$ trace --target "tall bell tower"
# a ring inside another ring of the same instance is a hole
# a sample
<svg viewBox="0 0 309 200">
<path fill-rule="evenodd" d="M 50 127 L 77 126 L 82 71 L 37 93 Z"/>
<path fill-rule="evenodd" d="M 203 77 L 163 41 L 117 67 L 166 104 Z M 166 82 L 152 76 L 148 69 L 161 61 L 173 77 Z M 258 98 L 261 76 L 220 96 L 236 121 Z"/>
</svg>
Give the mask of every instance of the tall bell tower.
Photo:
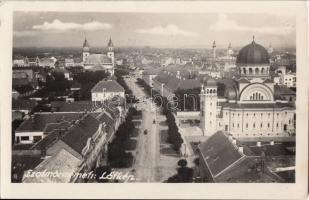
<svg viewBox="0 0 309 200">
<path fill-rule="evenodd" d="M 83 64 L 86 60 L 86 59 L 90 54 L 90 47 L 88 42 L 86 38 L 85 39 L 83 45 L 82 52 L 82 56 Z"/>
<path fill-rule="evenodd" d="M 200 100 L 201 102 L 200 125 L 203 132 L 203 135 L 210 135 L 214 134 L 217 130 L 217 98 L 218 100 L 217 93 L 217 84 L 215 80 L 211 78 L 206 81 L 202 81 L 204 82 L 202 86 Z"/>
<path fill-rule="evenodd" d="M 107 56 L 112 59 L 112 62 L 114 66 L 114 45 L 112 41 L 111 36 L 108 43 L 108 49 Z"/>
</svg>

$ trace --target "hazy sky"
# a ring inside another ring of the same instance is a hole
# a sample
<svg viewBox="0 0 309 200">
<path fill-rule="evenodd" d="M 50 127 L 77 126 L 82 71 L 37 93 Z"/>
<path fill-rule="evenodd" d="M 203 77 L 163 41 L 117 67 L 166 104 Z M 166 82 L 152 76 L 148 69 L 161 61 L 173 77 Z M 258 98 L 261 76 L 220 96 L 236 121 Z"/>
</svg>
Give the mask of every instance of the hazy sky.
<svg viewBox="0 0 309 200">
<path fill-rule="evenodd" d="M 115 46 L 140 46 L 175 47 L 197 47 L 210 48 L 215 39 L 218 47 L 226 47 L 230 41 L 233 46 L 242 46 L 252 41 L 253 34 L 257 43 L 267 46 L 271 43 L 275 47 L 295 46 L 295 19 L 291 17 L 266 14 L 228 14 L 206 13 L 139 13 L 82 13 L 44 12 L 15 12 L 13 24 L 14 30 L 14 46 L 81 46 L 86 35 L 91 46 L 106 46 L 110 35 L 112 38 Z"/>
</svg>

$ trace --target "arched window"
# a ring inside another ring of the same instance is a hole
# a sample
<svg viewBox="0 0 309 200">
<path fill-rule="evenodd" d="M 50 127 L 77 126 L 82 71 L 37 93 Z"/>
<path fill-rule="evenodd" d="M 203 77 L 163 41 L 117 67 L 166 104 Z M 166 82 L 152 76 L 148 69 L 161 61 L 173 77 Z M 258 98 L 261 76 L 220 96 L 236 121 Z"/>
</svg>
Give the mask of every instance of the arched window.
<svg viewBox="0 0 309 200">
<path fill-rule="evenodd" d="M 214 88 L 213 93 L 216 93 L 216 89 L 215 90 Z"/>
<path fill-rule="evenodd" d="M 210 89 L 210 94 L 212 94 L 212 89 Z"/>
<path fill-rule="evenodd" d="M 255 100 L 255 94 L 253 94 L 253 100 Z"/>
<path fill-rule="evenodd" d="M 248 123 L 246 123 L 246 128 L 248 128 Z"/>
<path fill-rule="evenodd" d="M 252 96 L 250 96 L 250 100 L 252 100 Z"/>
<path fill-rule="evenodd" d="M 209 93 L 209 89 L 207 89 L 207 95 Z"/>
<path fill-rule="evenodd" d="M 255 74 L 259 74 L 259 68 L 255 68 Z"/>
<path fill-rule="evenodd" d="M 265 73 L 265 69 L 263 68 L 262 67 L 261 74 L 264 74 Z"/>
<path fill-rule="evenodd" d="M 263 100 L 263 96 L 261 96 L 261 100 Z"/>
<path fill-rule="evenodd" d="M 253 72 L 252 68 L 249 68 L 249 74 L 252 75 L 253 73 Z"/>
<path fill-rule="evenodd" d="M 253 123 L 253 128 L 255 128 L 255 123 Z"/>
<path fill-rule="evenodd" d="M 267 127 L 270 128 L 270 123 L 269 124 L 268 122 Z"/>
<path fill-rule="evenodd" d="M 259 93 L 258 95 L 258 99 L 261 100 L 261 94 Z"/>
<path fill-rule="evenodd" d="M 246 68 L 243 68 L 243 74 L 246 74 L 247 72 Z"/>
<path fill-rule="evenodd" d="M 261 129 L 263 126 L 262 122 L 260 125 Z"/>
</svg>

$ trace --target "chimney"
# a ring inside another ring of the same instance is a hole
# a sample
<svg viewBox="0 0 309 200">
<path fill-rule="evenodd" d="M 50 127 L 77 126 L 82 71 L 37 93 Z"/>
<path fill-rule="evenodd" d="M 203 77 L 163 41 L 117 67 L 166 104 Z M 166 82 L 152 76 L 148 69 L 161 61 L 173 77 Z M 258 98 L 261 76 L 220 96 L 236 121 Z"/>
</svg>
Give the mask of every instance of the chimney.
<svg viewBox="0 0 309 200">
<path fill-rule="evenodd" d="M 257 142 L 257 146 L 260 147 L 261 147 L 261 142 Z"/>
<path fill-rule="evenodd" d="M 270 141 L 270 145 L 273 146 L 274 146 L 274 141 Z"/>
<path fill-rule="evenodd" d="M 243 149 L 243 147 L 239 147 L 238 150 L 238 151 L 240 154 L 244 154 Z"/>
</svg>

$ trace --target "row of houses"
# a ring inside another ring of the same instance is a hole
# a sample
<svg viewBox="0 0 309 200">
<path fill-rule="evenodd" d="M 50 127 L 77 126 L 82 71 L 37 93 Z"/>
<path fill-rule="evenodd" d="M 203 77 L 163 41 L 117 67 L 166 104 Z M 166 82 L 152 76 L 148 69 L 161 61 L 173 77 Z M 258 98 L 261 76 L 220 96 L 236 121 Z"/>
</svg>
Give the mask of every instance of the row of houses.
<svg viewBox="0 0 309 200">
<path fill-rule="evenodd" d="M 36 113 L 32 115 L 21 124 L 15 131 L 15 144 L 13 148 L 13 168 L 15 171 L 12 175 L 17 177 L 23 182 L 82 182 L 86 179 L 74 175 L 74 174 L 90 172 L 91 170 L 105 162 L 108 142 L 112 140 L 114 133 L 124 118 L 125 113 L 120 107 L 110 108 L 107 104 L 95 105 L 90 102 L 52 102 L 53 112 L 40 113 Z M 26 166 L 23 167 L 23 173 L 18 175 L 20 169 L 18 167 L 20 163 L 25 163 L 22 158 L 28 159 L 29 155 L 36 157 L 40 160 L 37 165 L 30 168 Z M 53 176 L 31 176 L 31 174 L 36 174 L 44 171 L 47 172 L 56 172 L 60 174 Z M 14 154 L 16 159 L 20 161 L 14 163 Z M 27 154 L 25 158 L 25 151 Z"/>
</svg>

